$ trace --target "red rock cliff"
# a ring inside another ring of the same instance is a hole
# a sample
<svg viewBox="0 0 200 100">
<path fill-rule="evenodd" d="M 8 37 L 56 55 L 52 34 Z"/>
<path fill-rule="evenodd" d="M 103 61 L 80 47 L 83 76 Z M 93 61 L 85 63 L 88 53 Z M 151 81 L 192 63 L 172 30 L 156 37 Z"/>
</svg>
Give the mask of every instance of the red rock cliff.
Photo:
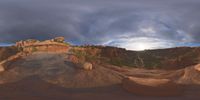
<svg viewBox="0 0 200 100">
<path fill-rule="evenodd" d="M 24 41 L 20 41 L 16 43 L 16 46 L 20 49 L 25 52 L 37 52 L 35 51 L 44 52 L 53 52 L 60 53 L 64 52 L 63 53 L 68 51 L 69 47 L 69 45 L 65 43 L 64 42 L 64 37 L 57 37 L 54 39 L 42 41 L 35 40 L 33 39 L 29 39 Z"/>
</svg>

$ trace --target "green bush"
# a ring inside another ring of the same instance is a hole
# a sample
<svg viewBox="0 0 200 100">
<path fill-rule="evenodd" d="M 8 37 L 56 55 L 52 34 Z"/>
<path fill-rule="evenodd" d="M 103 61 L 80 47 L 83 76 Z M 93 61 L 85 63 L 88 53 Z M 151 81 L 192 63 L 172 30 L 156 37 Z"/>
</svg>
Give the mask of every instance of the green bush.
<svg viewBox="0 0 200 100">
<path fill-rule="evenodd" d="M 36 47 L 32 47 L 32 52 L 36 52 L 37 50 L 37 48 Z"/>
<path fill-rule="evenodd" d="M 70 46 L 70 44 L 66 42 L 63 43 L 67 46 Z"/>
<path fill-rule="evenodd" d="M 119 58 L 114 58 L 110 60 L 110 64 L 121 67 L 121 66 L 125 65 L 121 59 Z"/>
<path fill-rule="evenodd" d="M 91 53 L 84 50 L 80 50 L 72 49 L 69 51 L 71 52 L 79 59 L 85 61 L 92 62 L 96 61 L 100 59 L 100 56 L 98 55 L 92 55 Z"/>
<path fill-rule="evenodd" d="M 23 51 L 23 48 L 22 47 L 18 47 L 17 49 L 19 52 Z"/>
</svg>

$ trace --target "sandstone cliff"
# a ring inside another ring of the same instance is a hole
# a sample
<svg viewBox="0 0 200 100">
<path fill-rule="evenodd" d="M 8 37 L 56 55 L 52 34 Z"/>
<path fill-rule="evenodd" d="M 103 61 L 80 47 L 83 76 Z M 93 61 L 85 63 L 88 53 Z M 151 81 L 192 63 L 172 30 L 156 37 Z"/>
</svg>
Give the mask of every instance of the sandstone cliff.
<svg viewBox="0 0 200 100">
<path fill-rule="evenodd" d="M 42 52 L 59 53 L 67 53 L 70 47 L 70 45 L 69 44 L 64 42 L 64 37 L 57 37 L 54 39 L 42 41 L 31 39 L 26 40 L 22 41 L 16 42 L 15 46 L 9 47 L 0 48 L 0 72 L 2 72 L 6 70 L 7 69 L 9 69 L 9 65 L 15 61 L 16 59 L 24 57 L 33 53 L 34 52 Z"/>
<path fill-rule="evenodd" d="M 73 47 L 72 51 L 77 57 L 78 58 L 84 61 L 96 62 L 107 63 L 118 66 L 123 66 L 134 67 L 145 68 L 154 69 L 158 68 L 167 69 L 179 69 L 183 68 L 200 63 L 200 48 L 198 47 L 183 47 L 164 49 L 155 50 L 135 51 L 131 51 L 120 48 L 105 46 L 79 46 L 77 47 Z"/>
<path fill-rule="evenodd" d="M 21 41 L 17 42 L 15 46 L 19 48 L 24 52 L 30 52 L 28 53 L 33 52 L 39 51 L 42 52 L 56 52 L 58 53 L 67 52 L 69 47 L 69 44 L 64 42 L 64 37 L 57 37 L 54 39 L 42 41 L 32 39 L 24 40 L 26 41 Z"/>
</svg>

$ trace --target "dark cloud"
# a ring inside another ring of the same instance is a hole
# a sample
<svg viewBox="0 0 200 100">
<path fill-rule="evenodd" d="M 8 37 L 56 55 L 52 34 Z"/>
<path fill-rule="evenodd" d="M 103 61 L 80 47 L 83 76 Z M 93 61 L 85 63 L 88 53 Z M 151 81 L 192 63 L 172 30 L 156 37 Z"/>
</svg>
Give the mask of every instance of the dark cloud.
<svg viewBox="0 0 200 100">
<path fill-rule="evenodd" d="M 167 0 L 163 1 L 159 0 L 5 0 L 0 0 L 0 43 L 10 42 L 14 42 L 23 39 L 32 38 L 41 39 L 41 40 L 55 37 L 56 36 L 65 36 L 68 41 L 78 44 L 84 44 L 88 43 L 97 44 L 114 45 L 124 47 L 123 44 L 129 42 L 133 41 L 136 43 L 143 43 L 147 40 L 153 44 L 158 43 L 155 45 L 159 48 L 160 46 L 164 47 L 165 45 L 172 46 L 176 46 L 177 43 L 199 43 L 200 41 L 198 37 L 200 34 L 200 22 L 199 24 L 200 13 L 198 13 L 200 8 L 200 0 Z M 154 44 L 153 48 L 156 48 Z M 138 40 L 134 41 L 133 39 Z"/>
</svg>

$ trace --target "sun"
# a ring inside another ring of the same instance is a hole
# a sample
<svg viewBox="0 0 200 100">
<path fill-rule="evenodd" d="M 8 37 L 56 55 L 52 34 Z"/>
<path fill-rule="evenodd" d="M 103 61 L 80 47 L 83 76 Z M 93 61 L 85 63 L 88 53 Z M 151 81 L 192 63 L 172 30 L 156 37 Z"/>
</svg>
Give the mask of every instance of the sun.
<svg viewBox="0 0 200 100">
<path fill-rule="evenodd" d="M 115 45 L 119 46 L 117 47 L 125 48 L 127 50 L 139 51 L 150 50 L 154 49 L 161 48 L 167 44 L 161 40 L 154 38 L 140 37 L 142 38 L 136 38 L 124 39 L 120 41 L 121 40 L 115 40 L 117 41 L 112 43 L 116 43 Z"/>
<path fill-rule="evenodd" d="M 143 50 L 148 49 L 147 45 L 143 43 L 138 43 L 138 45 L 136 47 L 137 50 Z"/>
<path fill-rule="evenodd" d="M 130 50 L 141 51 L 149 49 L 152 49 L 152 44 L 143 42 L 136 42 L 132 43 L 128 43 L 123 45 L 127 50 Z"/>
<path fill-rule="evenodd" d="M 135 43 L 134 48 L 134 50 L 140 51 L 150 49 L 151 47 L 152 46 L 148 43 Z"/>
</svg>

